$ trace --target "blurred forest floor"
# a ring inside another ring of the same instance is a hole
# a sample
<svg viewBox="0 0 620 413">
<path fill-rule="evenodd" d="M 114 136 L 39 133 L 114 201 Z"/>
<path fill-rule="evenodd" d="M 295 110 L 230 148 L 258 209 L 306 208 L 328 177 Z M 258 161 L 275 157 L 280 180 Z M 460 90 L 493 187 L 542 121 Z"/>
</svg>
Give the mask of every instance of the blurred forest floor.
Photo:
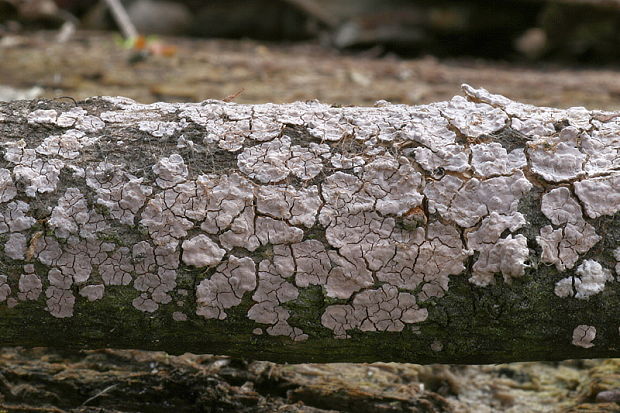
<svg viewBox="0 0 620 413">
<path fill-rule="evenodd" d="M 43 349 L 3 349 L 0 353 L 0 411 L 23 412 L 296 412 L 316 413 L 337 411 L 361 413 L 416 412 L 620 412 L 620 364 L 619 360 L 571 361 L 556 363 L 517 363 L 489 366 L 423 366 L 411 364 L 329 364 L 279 365 L 267 362 L 232 360 L 224 357 L 191 355 L 171 356 L 156 352 L 106 350 L 66 353 Z M 605 69 L 567 68 L 552 65 L 528 66 L 468 59 L 440 60 L 431 57 L 408 60 L 388 56 L 377 59 L 373 50 L 355 54 L 344 54 L 312 44 L 281 45 L 244 41 L 161 39 L 151 42 L 151 52 L 123 47 L 113 34 L 79 32 L 64 43 L 55 43 L 53 33 L 4 36 L 0 41 L 0 94 L 29 97 L 73 97 L 78 100 L 94 95 L 123 95 L 146 103 L 156 101 L 195 101 L 230 98 L 239 103 L 276 102 L 315 99 L 339 105 L 370 105 L 381 98 L 396 103 L 418 104 L 448 99 L 460 92 L 460 84 L 467 83 L 531 104 L 562 107 L 583 106 L 593 109 L 620 109 L 620 72 Z"/>
<path fill-rule="evenodd" d="M 373 57 L 375 50 L 345 54 L 309 43 L 269 44 L 249 41 L 182 39 L 157 40 L 151 44 L 156 53 L 121 47 L 119 38 L 111 34 L 79 33 L 65 43 L 54 42 L 55 32 L 43 32 L 38 34 L 8 35 L 0 39 L 0 84 L 24 88 L 43 87 L 43 97 L 71 96 L 79 100 L 94 95 L 122 95 L 146 103 L 157 101 L 197 101 L 226 98 L 243 90 L 233 101 L 240 103 L 287 102 L 299 100 L 318 99 L 326 103 L 346 105 L 371 105 L 380 98 L 395 103 L 418 104 L 449 99 L 460 92 L 460 84 L 467 83 L 524 102 L 540 105 L 561 107 L 576 106 L 611 110 L 620 108 L 620 72 L 608 69 L 572 69 L 550 63 L 533 66 L 493 62 L 472 59 L 438 60 L 432 57 L 405 60 L 390 56 L 379 58 Z"/>
</svg>

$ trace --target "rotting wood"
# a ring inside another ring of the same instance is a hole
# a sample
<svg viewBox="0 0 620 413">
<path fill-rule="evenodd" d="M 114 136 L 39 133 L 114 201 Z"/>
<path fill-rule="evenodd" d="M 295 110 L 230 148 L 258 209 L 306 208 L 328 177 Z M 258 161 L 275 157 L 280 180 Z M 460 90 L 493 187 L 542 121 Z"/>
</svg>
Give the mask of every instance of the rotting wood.
<svg viewBox="0 0 620 413">
<path fill-rule="evenodd" d="M 612 113 L 573 108 L 566 110 L 528 106 L 464 85 L 465 96 L 425 106 L 405 106 L 379 102 L 373 107 L 332 107 L 316 102 L 252 105 L 209 101 L 193 104 L 140 104 L 125 98 L 93 98 L 76 104 L 61 100 L 22 101 L 0 104 L 0 241 L 3 246 L 0 274 L 1 345 L 83 348 L 117 347 L 220 354 L 288 362 L 385 361 L 472 363 L 617 356 L 619 289 L 614 278 L 620 271 L 620 137 L 620 122 Z"/>
</svg>

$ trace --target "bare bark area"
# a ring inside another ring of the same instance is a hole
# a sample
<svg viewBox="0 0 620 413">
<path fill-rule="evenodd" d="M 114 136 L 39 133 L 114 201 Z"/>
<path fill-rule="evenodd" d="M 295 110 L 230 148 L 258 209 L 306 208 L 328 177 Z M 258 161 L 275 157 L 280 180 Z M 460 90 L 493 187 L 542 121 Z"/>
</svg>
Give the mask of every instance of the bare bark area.
<svg viewBox="0 0 620 413">
<path fill-rule="evenodd" d="M 190 104 L 140 104 L 125 98 L 93 98 L 77 104 L 61 100 L 16 102 L 0 104 L 0 242 L 3 248 L 0 272 L 1 344 L 79 348 L 117 347 L 218 354 L 282 361 L 387 361 L 471 363 L 615 356 L 619 324 L 614 314 L 620 304 L 614 274 L 620 273 L 620 147 L 618 114 L 577 108 L 562 110 L 521 104 L 464 85 L 465 96 L 430 105 L 408 106 L 379 102 L 373 107 L 332 107 L 315 102 L 287 104 L 243 105 L 213 101 Z"/>
</svg>

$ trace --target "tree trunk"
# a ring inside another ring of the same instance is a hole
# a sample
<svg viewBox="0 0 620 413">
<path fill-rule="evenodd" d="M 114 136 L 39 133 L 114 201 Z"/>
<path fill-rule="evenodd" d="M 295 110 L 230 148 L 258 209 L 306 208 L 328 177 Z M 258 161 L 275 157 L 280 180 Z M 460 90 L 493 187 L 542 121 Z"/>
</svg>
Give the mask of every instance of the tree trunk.
<svg viewBox="0 0 620 413">
<path fill-rule="evenodd" d="M 279 105 L 242 105 L 213 101 L 191 104 L 139 104 L 124 98 L 93 98 L 77 104 L 65 99 L 0 103 L 0 138 L 3 154 L 0 169 L 0 241 L 3 250 L 0 271 L 0 345 L 88 348 L 108 347 L 222 354 L 283 362 L 397 361 L 423 363 L 494 363 L 521 360 L 618 357 L 620 290 L 613 275 L 620 272 L 620 120 L 615 114 L 575 108 L 565 110 L 528 106 L 464 85 L 465 98 L 415 107 L 378 102 L 373 108 L 333 107 L 314 102 Z"/>
</svg>

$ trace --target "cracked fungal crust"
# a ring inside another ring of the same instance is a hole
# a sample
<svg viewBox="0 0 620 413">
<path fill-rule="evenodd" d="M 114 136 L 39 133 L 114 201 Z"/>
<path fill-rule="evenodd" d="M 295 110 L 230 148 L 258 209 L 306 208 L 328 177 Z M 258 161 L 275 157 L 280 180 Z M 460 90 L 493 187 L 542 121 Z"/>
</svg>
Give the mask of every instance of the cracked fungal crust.
<svg viewBox="0 0 620 413">
<path fill-rule="evenodd" d="M 582 108 L 560 110 L 526 105 L 464 85 L 465 97 L 456 96 L 452 101 L 414 107 L 384 103 L 373 108 L 333 107 L 316 102 L 248 106 L 209 100 L 196 104 L 140 104 L 125 98 L 101 98 L 105 112 L 77 107 L 68 110 L 40 109 L 20 113 L 35 133 L 32 139 L 3 139 L 0 173 L 0 231 L 6 263 L 0 271 L 0 301 L 13 306 L 27 300 L 42 300 L 52 317 L 72 317 L 75 305 L 86 305 L 120 289 L 128 290 L 132 307 L 146 313 L 166 312 L 170 320 L 181 322 L 197 316 L 209 320 L 227 320 L 238 306 L 245 309 L 253 335 L 281 336 L 300 341 L 314 338 L 303 326 L 312 324 L 337 338 L 347 339 L 355 332 L 399 332 L 431 319 L 429 308 L 449 292 L 450 278 L 466 276 L 473 289 L 523 279 L 531 262 L 554 265 L 558 272 L 573 271 L 555 284 L 556 296 L 586 299 L 603 291 L 612 271 L 593 259 L 582 259 L 601 239 L 594 226 L 597 218 L 617 214 L 620 209 L 620 119 L 606 120 Z M 308 321 L 295 312 L 317 290 L 325 304 L 320 317 Z M 589 348 L 595 336 L 594 326 L 578 326 L 573 333 L 573 345 Z M 114 133 L 126 127 L 136 136 L 121 142 Z M 540 211 L 520 211 L 522 202 L 535 200 Z M 620 276 L 620 247 L 614 246 L 615 270 Z M 543 224 L 533 229 L 527 217 L 536 215 Z M 435 339 L 432 351 L 442 351 L 441 341 Z M 529 246 L 539 244 L 541 256 Z"/>
<path fill-rule="evenodd" d="M 572 344 L 579 347 L 586 348 L 590 348 L 594 346 L 592 342 L 596 336 L 596 329 L 594 326 L 584 325 L 579 325 L 573 330 L 572 337 Z"/>
</svg>

